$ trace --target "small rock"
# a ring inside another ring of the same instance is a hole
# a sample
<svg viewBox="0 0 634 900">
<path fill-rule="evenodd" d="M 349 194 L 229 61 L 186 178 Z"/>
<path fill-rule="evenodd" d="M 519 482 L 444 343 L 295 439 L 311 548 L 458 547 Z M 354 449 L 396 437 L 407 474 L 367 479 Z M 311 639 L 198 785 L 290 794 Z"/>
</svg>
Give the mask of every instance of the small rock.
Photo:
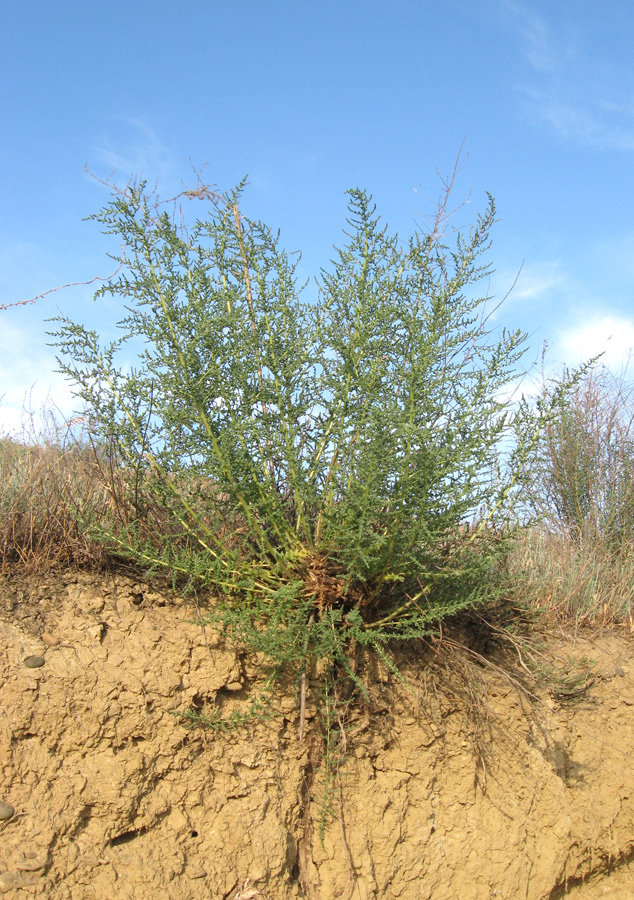
<svg viewBox="0 0 634 900">
<path fill-rule="evenodd" d="M 12 818 L 15 812 L 14 808 L 9 804 L 3 801 L 0 801 L 0 820 L 8 820 Z"/>
<path fill-rule="evenodd" d="M 30 656 L 24 659 L 24 665 L 28 668 L 38 668 L 44 665 L 45 661 L 43 657 L 37 656 Z"/>
<path fill-rule="evenodd" d="M 41 634 L 41 641 L 49 647 L 54 647 L 60 644 L 61 640 L 57 637 L 49 633 L 45 632 Z"/>
<path fill-rule="evenodd" d="M 90 596 L 85 599 L 85 606 L 88 611 L 91 611 L 96 613 L 100 613 L 103 609 L 105 605 L 105 601 L 103 597 L 99 596 Z"/>
<path fill-rule="evenodd" d="M 96 643 L 101 643 L 104 637 L 106 629 L 106 623 L 100 622 L 94 624 L 88 625 L 85 630 L 86 634 Z"/>
<path fill-rule="evenodd" d="M 233 681 L 225 685 L 226 690 L 231 692 L 235 692 L 239 691 L 243 689 L 243 684 L 237 681 Z"/>
<path fill-rule="evenodd" d="M 16 872 L 6 872 L 1 874 L 0 875 L 0 892 L 5 893 L 11 890 L 15 890 L 19 888 L 24 884 L 24 880 L 20 873 Z"/>
<path fill-rule="evenodd" d="M 179 809 L 173 808 L 170 813 L 167 820 L 174 831 L 179 832 L 190 827 L 187 819 Z"/>
<path fill-rule="evenodd" d="M 31 872 L 35 872 L 45 867 L 47 861 L 37 858 L 35 853 L 27 853 L 23 859 L 20 862 L 16 863 L 16 868 L 22 871 Z"/>
</svg>

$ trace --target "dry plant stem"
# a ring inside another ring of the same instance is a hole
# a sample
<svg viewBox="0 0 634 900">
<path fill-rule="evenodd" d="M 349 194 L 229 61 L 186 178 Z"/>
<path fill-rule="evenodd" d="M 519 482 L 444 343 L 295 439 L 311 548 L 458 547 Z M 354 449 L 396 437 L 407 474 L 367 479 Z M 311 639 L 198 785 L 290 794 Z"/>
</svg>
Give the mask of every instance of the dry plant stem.
<svg viewBox="0 0 634 900">
<path fill-rule="evenodd" d="M 347 741 L 367 731 L 371 723 L 369 711 L 366 706 L 364 709 L 363 718 L 360 724 L 344 733 L 342 728 L 344 747 L 344 752 L 347 745 Z"/>
<path fill-rule="evenodd" d="M 87 286 L 97 282 L 107 282 L 112 280 L 119 272 L 126 263 L 125 250 L 122 245 L 122 261 L 115 271 L 108 276 L 103 277 L 99 276 L 95 276 L 91 279 L 87 281 L 74 282 L 61 285 L 43 292 L 29 299 L 0 305 L 0 312 L 13 307 L 20 306 L 30 305 L 50 294 L 72 287 L 79 286 Z"/>
</svg>

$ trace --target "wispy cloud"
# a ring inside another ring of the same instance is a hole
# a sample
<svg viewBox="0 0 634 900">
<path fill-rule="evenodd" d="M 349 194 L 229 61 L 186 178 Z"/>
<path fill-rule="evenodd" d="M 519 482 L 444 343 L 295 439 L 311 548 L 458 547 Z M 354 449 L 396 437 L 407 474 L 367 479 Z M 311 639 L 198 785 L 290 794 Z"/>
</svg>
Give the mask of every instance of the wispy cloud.
<svg viewBox="0 0 634 900">
<path fill-rule="evenodd" d="M 576 100 L 555 87 L 548 91 L 526 89 L 526 96 L 532 100 L 534 109 L 542 120 L 550 126 L 565 140 L 575 142 L 591 149 L 606 151 L 612 150 L 628 152 L 634 150 L 634 114 L 624 111 L 619 114 L 615 113 L 614 106 L 598 98 L 594 98 L 590 95 L 581 100 Z"/>
<path fill-rule="evenodd" d="M 573 290 L 570 275 L 559 260 L 544 260 L 531 263 L 523 263 L 521 267 L 513 268 L 508 264 L 497 267 L 492 277 L 489 288 L 493 306 L 504 300 L 500 307 L 492 313 L 493 321 L 505 320 L 509 315 L 520 317 L 524 326 L 531 332 L 536 328 L 540 330 L 546 316 L 544 310 L 547 305 L 560 302 L 564 296 L 567 300 Z"/>
<path fill-rule="evenodd" d="M 557 46 L 554 36 L 546 21 L 533 10 L 516 0 L 500 0 L 500 5 L 505 14 L 510 27 L 520 36 L 522 51 L 532 68 L 541 73 L 554 74 L 562 70 L 562 57 L 561 48 Z"/>
<path fill-rule="evenodd" d="M 631 100 L 634 88 L 634 77 L 630 68 L 621 67 L 601 55 L 600 49 L 590 34 L 582 33 L 575 17 L 566 22 L 560 15 L 556 25 L 519 0 L 498 0 L 507 29 L 514 35 L 529 70 L 529 79 L 518 86 L 525 99 L 527 111 L 556 132 L 563 140 L 597 150 L 634 151 L 634 105 Z"/>
<path fill-rule="evenodd" d="M 512 299 L 525 301 L 542 299 L 549 291 L 562 286 L 566 280 L 558 262 L 545 262 L 523 266 L 511 295 Z"/>
<path fill-rule="evenodd" d="M 134 176 L 142 177 L 150 181 L 163 181 L 173 176 L 176 168 L 171 151 L 148 124 L 139 119 L 123 117 L 114 121 L 110 130 L 103 135 L 96 145 L 94 151 L 97 162 L 105 167 L 117 177 L 128 179 Z"/>
<path fill-rule="evenodd" d="M 565 259 L 544 260 L 524 265 L 501 313 L 500 318 L 506 313 L 528 332 L 530 347 L 538 356 L 544 341 L 549 345 L 549 357 L 553 364 L 575 365 L 604 352 L 602 363 L 617 372 L 634 347 L 634 317 L 631 313 L 634 237 L 630 235 L 620 241 L 599 240 L 583 250 L 583 265 L 572 265 Z M 517 274 L 507 265 L 496 271 L 492 288 L 493 295 L 501 298 L 508 290 Z"/>
</svg>

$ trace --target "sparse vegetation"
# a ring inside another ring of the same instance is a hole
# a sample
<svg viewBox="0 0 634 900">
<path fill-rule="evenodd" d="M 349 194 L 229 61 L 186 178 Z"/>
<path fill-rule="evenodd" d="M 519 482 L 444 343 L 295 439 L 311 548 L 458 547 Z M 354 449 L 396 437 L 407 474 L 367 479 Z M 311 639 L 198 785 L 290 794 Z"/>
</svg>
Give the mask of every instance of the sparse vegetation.
<svg viewBox="0 0 634 900">
<path fill-rule="evenodd" d="M 595 367 L 587 372 L 560 401 L 537 442 L 523 476 L 523 500 L 538 518 L 537 525 L 522 535 L 513 563 L 532 602 L 558 621 L 580 624 L 633 624 L 634 568 L 634 407 L 631 384 L 624 373 L 618 379 L 605 368 Z M 547 403 L 568 373 L 564 371 L 561 377 L 542 382 L 541 400 Z"/>
<path fill-rule="evenodd" d="M 544 428 L 525 476 L 527 501 L 551 529 L 567 536 L 575 543 L 599 540 L 617 550 L 628 545 L 634 537 L 634 407 L 631 384 L 626 380 L 626 370 L 619 379 L 604 367 L 595 367 L 576 383 L 557 406 L 556 411 Z M 561 377 L 542 384 L 541 399 L 547 404 L 569 373 L 564 369 Z"/>
</svg>

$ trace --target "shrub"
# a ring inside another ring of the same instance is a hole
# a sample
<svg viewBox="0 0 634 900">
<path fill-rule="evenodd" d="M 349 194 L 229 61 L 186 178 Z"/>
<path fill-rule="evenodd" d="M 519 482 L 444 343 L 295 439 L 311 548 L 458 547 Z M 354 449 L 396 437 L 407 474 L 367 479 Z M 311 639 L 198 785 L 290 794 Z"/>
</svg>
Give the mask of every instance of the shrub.
<svg viewBox="0 0 634 900">
<path fill-rule="evenodd" d="M 533 510 L 547 526 L 579 543 L 600 541 L 613 548 L 631 544 L 634 537 L 634 408 L 632 390 L 624 375 L 617 379 L 607 368 L 594 368 L 587 371 L 556 405 L 537 442 L 526 470 L 528 485 L 527 498 Z M 565 369 L 562 376 L 543 383 L 541 392 L 542 402 L 548 404 L 569 374 Z"/>
<path fill-rule="evenodd" d="M 404 243 L 381 225 L 370 198 L 361 190 L 350 190 L 347 241 L 319 280 L 317 297 L 305 301 L 297 285 L 293 259 L 281 248 L 278 233 L 239 214 L 241 188 L 222 196 L 202 186 L 184 196 L 207 201 L 209 215 L 186 227 L 180 208 L 164 206 L 139 183 L 114 192 L 111 202 L 93 218 L 124 243 L 120 273 L 96 292 L 123 302 L 119 339 L 102 348 L 97 333 L 63 318 L 56 321 L 61 370 L 75 383 L 96 440 L 123 474 L 122 506 L 133 513 L 92 528 L 115 550 L 149 567 L 214 588 L 218 599 L 211 616 L 235 638 L 266 654 L 275 676 L 287 670 L 303 681 L 316 665 L 332 686 L 344 680 L 363 691 L 360 658 L 373 649 L 391 669 L 390 642 L 426 636 L 445 618 L 499 596 L 508 517 L 517 478 L 543 417 L 524 431 L 511 468 L 502 465 L 500 443 L 519 423 L 503 390 L 515 376 L 525 337 L 521 332 L 494 333 L 487 325 L 487 297 L 478 295 L 474 286 L 491 271 L 485 257 L 495 213 L 492 199 L 470 230 L 443 235 L 448 190 L 429 233 L 416 232 Z M 139 367 L 127 368 L 120 363 L 138 350 Z"/>
</svg>

